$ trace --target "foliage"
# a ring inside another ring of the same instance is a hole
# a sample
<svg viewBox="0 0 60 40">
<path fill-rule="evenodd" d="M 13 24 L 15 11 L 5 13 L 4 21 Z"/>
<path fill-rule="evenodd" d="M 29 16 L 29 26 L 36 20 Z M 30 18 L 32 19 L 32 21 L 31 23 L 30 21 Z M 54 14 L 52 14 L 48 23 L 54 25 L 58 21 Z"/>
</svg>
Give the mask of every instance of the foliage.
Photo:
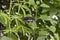
<svg viewBox="0 0 60 40">
<path fill-rule="evenodd" d="M 0 40 L 60 40 L 60 0 L 1 0 L 0 3 Z"/>
</svg>

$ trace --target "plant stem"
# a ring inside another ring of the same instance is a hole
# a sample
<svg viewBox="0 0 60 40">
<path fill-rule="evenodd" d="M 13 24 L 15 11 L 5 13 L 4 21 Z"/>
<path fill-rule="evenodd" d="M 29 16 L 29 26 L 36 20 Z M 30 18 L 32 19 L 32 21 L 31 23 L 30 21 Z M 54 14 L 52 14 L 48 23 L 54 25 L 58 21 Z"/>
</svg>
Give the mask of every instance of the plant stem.
<svg viewBox="0 0 60 40">
<path fill-rule="evenodd" d="M 9 13 L 10 14 L 12 6 L 12 0 L 10 0 L 10 2 Z"/>
<path fill-rule="evenodd" d="M 30 40 L 30 34 L 29 32 L 28 40 Z"/>
<path fill-rule="evenodd" d="M 18 38 L 18 40 L 20 40 L 20 38 L 18 34 L 16 32 L 15 34 Z"/>
</svg>

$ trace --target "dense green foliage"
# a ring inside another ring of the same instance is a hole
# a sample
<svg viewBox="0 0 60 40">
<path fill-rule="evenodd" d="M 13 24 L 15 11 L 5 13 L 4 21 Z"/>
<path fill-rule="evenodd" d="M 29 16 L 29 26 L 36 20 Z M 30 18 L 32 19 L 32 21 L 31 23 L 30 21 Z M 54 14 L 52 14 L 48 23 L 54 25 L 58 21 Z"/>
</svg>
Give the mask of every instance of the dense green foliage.
<svg viewBox="0 0 60 40">
<path fill-rule="evenodd" d="M 0 3 L 0 40 L 60 40 L 60 0 L 1 0 Z"/>
</svg>

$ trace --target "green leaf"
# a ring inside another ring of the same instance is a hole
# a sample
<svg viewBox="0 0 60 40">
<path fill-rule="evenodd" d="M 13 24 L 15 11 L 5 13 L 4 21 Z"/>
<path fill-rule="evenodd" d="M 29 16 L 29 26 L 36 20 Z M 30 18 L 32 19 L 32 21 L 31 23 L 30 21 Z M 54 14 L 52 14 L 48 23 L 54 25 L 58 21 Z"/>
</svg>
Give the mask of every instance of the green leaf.
<svg viewBox="0 0 60 40">
<path fill-rule="evenodd" d="M 34 0 L 29 0 L 29 2 L 31 5 L 35 5 L 35 4 Z"/>
<path fill-rule="evenodd" d="M 42 35 L 48 35 L 48 32 L 43 30 L 39 31 L 39 33 L 40 37 Z"/>
<path fill-rule="evenodd" d="M 12 34 L 8 33 L 7 36 L 12 39 L 15 40 L 17 40 L 18 39 L 15 34 L 11 33 Z"/>
<path fill-rule="evenodd" d="M 3 24 L 5 24 L 5 20 L 3 16 L 0 16 L 0 22 Z"/>
<path fill-rule="evenodd" d="M 45 20 L 50 20 L 52 19 L 48 16 L 46 15 L 42 15 L 41 14 L 40 19 Z"/>
<path fill-rule="evenodd" d="M 39 40 L 45 40 L 46 36 L 40 36 L 36 39 Z"/>
<path fill-rule="evenodd" d="M 9 20 L 10 22 L 10 17 L 6 14 L 3 12 L 1 12 L 0 17 L 0 24 L 1 22 L 4 26 L 8 26 Z"/>
<path fill-rule="evenodd" d="M 52 25 L 56 25 L 57 23 L 58 22 L 54 20 L 50 20 L 50 21 Z"/>
<path fill-rule="evenodd" d="M 29 11 L 30 15 L 31 13 L 31 11 L 28 6 L 24 5 L 22 5 L 23 8 Z"/>
<path fill-rule="evenodd" d="M 0 39 L 1 40 L 13 40 L 11 38 L 4 36 Z"/>
<path fill-rule="evenodd" d="M 32 30 L 30 28 L 24 27 L 24 31 L 26 31 L 28 33 L 32 33 Z"/>
<path fill-rule="evenodd" d="M 46 9 L 42 9 L 42 13 L 45 13 L 50 10 Z"/>
<path fill-rule="evenodd" d="M 55 35 L 56 40 L 59 40 L 59 34 L 57 33 L 53 34 Z"/>
<path fill-rule="evenodd" d="M 36 1 L 36 4 L 39 5 L 40 3 L 40 1 Z"/>
<path fill-rule="evenodd" d="M 39 6 L 46 8 L 50 8 L 50 6 L 46 4 L 42 4 Z"/>
<path fill-rule="evenodd" d="M 51 34 L 50 36 L 50 40 L 55 40 L 53 36 Z"/>
<path fill-rule="evenodd" d="M 33 23 L 28 23 L 29 27 L 33 30 L 38 28 L 35 22 L 31 22 Z"/>
<path fill-rule="evenodd" d="M 49 29 L 51 31 L 54 33 L 56 30 L 55 26 L 50 26 Z"/>
<path fill-rule="evenodd" d="M 24 9 L 22 8 L 21 8 L 23 12 L 25 18 L 26 14 L 26 13 Z"/>
<path fill-rule="evenodd" d="M 52 17 L 52 16 L 57 14 L 58 10 L 53 8 L 52 7 L 49 11 L 50 16 Z"/>
<path fill-rule="evenodd" d="M 60 12 L 56 15 L 59 17 L 60 17 Z"/>
</svg>

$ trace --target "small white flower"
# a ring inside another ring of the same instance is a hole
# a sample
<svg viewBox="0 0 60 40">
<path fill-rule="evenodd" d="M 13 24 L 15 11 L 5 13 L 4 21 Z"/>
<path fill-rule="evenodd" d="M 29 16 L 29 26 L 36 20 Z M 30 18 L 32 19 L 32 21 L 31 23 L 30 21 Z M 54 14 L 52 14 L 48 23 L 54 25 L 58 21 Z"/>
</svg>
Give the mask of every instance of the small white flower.
<svg viewBox="0 0 60 40">
<path fill-rule="evenodd" d="M 18 12 L 15 13 L 18 14 Z"/>
<path fill-rule="evenodd" d="M 50 34 L 51 39 L 49 40 L 54 40 L 54 37 L 51 35 Z"/>
<path fill-rule="evenodd" d="M 26 33 L 27 38 L 28 36 L 28 34 Z"/>
<path fill-rule="evenodd" d="M 59 20 L 57 19 L 59 18 L 55 15 L 54 14 L 52 18 L 55 19 Z"/>
<path fill-rule="evenodd" d="M 32 11 L 34 11 L 34 8 L 32 6 Z"/>
<path fill-rule="evenodd" d="M 10 14 L 8 11 L 7 14 Z"/>
<path fill-rule="evenodd" d="M 6 6 L 7 5 L 2 5 L 2 9 L 3 7 L 5 10 Z"/>
<path fill-rule="evenodd" d="M 33 40 L 33 37 L 30 39 Z"/>
<path fill-rule="evenodd" d="M 16 25 L 15 24 L 15 26 L 16 26 Z"/>
<path fill-rule="evenodd" d="M 40 21 L 39 24 L 41 24 Z"/>
<path fill-rule="evenodd" d="M 44 19 L 43 22 L 45 23 Z"/>
</svg>

